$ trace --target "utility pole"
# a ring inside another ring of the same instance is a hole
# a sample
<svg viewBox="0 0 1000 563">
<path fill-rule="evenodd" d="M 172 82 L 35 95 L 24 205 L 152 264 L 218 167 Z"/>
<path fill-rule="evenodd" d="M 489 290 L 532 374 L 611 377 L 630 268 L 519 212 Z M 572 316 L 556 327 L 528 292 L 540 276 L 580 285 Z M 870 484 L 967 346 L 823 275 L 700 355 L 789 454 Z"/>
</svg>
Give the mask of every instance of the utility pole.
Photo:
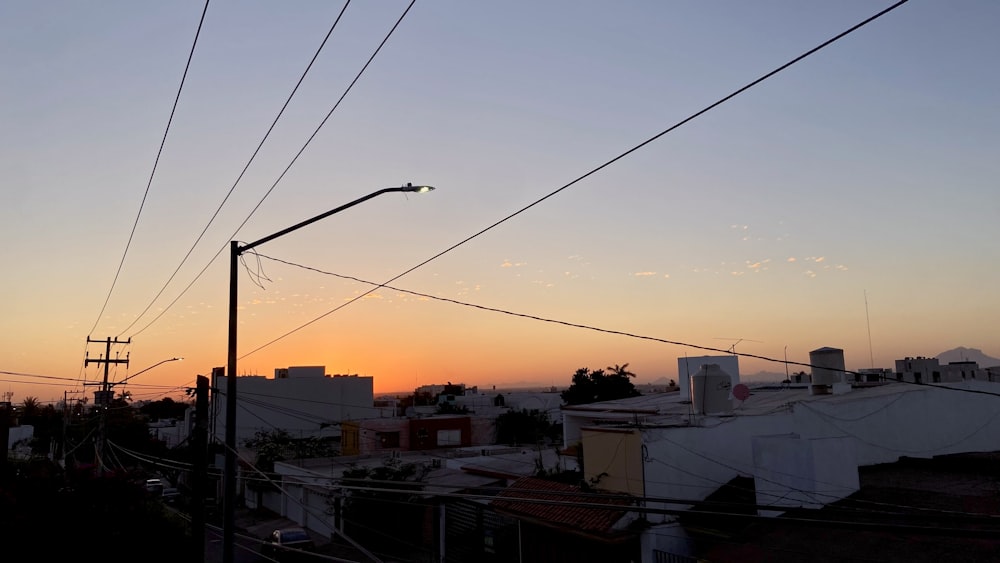
<svg viewBox="0 0 1000 563">
<path fill-rule="evenodd" d="M 2 445 L 3 453 L 0 457 L 0 476 L 5 476 L 6 474 L 9 449 L 9 439 L 10 417 L 11 406 L 10 399 L 12 394 L 9 393 L 4 395 L 4 400 L 0 402 L 0 445 Z"/>
<path fill-rule="evenodd" d="M 192 454 L 193 458 L 191 520 L 192 531 L 191 536 L 192 562 L 197 563 L 205 563 L 205 523 L 207 476 L 207 454 L 208 400 L 209 383 L 207 377 L 198 374 L 196 386 L 195 416 L 194 429 L 192 436 Z"/>
<path fill-rule="evenodd" d="M 68 402 L 68 396 L 71 392 L 72 394 L 81 393 L 84 391 L 76 390 L 72 391 L 64 390 L 63 415 L 61 450 L 59 457 L 62 459 L 62 467 L 65 469 L 67 465 L 67 454 L 68 450 L 67 445 L 68 428 L 72 414 L 72 410 Z"/>
<path fill-rule="evenodd" d="M 125 359 L 119 359 L 116 354 L 115 359 L 111 359 L 111 344 L 120 345 L 130 344 L 130 339 L 123 341 L 109 337 L 105 340 L 94 340 L 87 336 L 87 343 L 105 342 L 106 346 L 105 354 L 98 359 L 89 359 L 89 353 L 85 361 L 85 367 L 92 363 L 103 364 L 104 368 L 103 380 L 100 391 L 95 391 L 95 406 L 100 409 L 100 437 L 97 447 L 97 459 L 102 475 L 104 471 L 103 458 L 107 441 L 107 432 L 106 423 L 107 409 L 111 404 L 113 396 L 109 383 L 109 370 L 111 364 L 123 364 L 127 366 L 129 361 L 127 352 Z"/>
</svg>

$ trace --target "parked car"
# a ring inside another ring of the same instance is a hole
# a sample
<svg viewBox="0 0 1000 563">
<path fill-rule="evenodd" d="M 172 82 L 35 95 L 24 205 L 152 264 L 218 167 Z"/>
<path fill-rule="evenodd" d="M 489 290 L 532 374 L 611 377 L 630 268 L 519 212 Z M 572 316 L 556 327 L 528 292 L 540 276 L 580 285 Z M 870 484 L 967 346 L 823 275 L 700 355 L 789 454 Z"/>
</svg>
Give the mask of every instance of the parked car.
<svg viewBox="0 0 1000 563">
<path fill-rule="evenodd" d="M 300 527 L 288 527 L 274 530 L 268 537 L 264 539 L 261 548 L 261 553 L 266 556 L 281 561 L 291 561 L 302 560 L 302 552 L 310 552 L 315 551 L 315 543 L 306 530 Z"/>
<path fill-rule="evenodd" d="M 164 485 L 162 480 L 158 478 L 152 478 L 146 480 L 145 485 L 146 491 L 155 495 L 161 495 L 164 489 Z"/>
<path fill-rule="evenodd" d="M 176 504 L 180 497 L 180 493 L 178 489 L 173 487 L 165 487 L 162 491 L 162 500 L 167 504 Z"/>
</svg>

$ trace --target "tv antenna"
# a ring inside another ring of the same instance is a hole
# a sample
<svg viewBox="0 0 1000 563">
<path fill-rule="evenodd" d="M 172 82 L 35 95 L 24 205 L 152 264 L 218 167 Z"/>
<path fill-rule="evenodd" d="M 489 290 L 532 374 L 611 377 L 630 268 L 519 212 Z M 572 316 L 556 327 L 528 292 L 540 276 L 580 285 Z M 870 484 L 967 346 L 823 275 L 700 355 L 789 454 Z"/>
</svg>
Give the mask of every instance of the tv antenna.
<svg viewBox="0 0 1000 563">
<path fill-rule="evenodd" d="M 747 342 L 764 343 L 762 341 L 752 340 L 751 339 L 739 338 L 716 337 L 715 339 L 719 340 L 736 341 L 731 344 L 728 350 L 731 354 L 736 355 L 735 347 L 742 342 L 746 341 Z"/>
</svg>

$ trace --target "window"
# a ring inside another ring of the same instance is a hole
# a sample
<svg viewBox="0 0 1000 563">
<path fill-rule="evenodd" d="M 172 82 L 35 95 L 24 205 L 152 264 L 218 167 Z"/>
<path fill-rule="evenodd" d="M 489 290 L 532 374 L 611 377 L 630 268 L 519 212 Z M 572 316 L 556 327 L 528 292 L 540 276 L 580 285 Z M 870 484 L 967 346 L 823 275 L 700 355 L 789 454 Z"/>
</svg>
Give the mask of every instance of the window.
<svg viewBox="0 0 1000 563">
<path fill-rule="evenodd" d="M 378 448 L 396 448 L 400 447 L 400 432 L 396 431 L 397 432 L 377 432 L 376 435 Z"/>
<path fill-rule="evenodd" d="M 461 446 L 461 429 L 448 429 L 446 430 L 438 430 L 437 435 L 437 446 Z"/>
</svg>

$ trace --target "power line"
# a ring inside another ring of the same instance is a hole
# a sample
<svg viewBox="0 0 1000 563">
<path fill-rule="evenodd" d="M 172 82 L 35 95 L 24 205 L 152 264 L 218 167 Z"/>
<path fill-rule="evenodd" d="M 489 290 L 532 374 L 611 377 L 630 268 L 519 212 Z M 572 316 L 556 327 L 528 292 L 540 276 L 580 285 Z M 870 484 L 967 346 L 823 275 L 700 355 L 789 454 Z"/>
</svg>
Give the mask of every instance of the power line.
<svg viewBox="0 0 1000 563">
<path fill-rule="evenodd" d="M 658 503 L 699 506 L 695 510 L 663 511 L 652 510 L 648 512 L 671 514 L 700 513 L 713 514 L 702 510 L 709 507 L 729 508 L 749 506 L 744 503 L 687 498 L 664 497 L 603 492 L 573 491 L 546 491 L 545 495 L 571 497 L 573 501 L 562 501 L 547 499 L 529 499 L 518 497 L 511 499 L 548 504 L 573 504 L 579 506 L 583 499 Z M 399 481 L 338 477 L 315 474 L 310 478 L 325 481 L 328 488 L 374 492 L 413 493 L 413 490 L 402 490 L 397 487 Z M 1000 517 L 990 514 L 949 510 L 836 497 L 843 502 L 853 502 L 899 509 L 924 511 L 928 517 L 937 516 L 953 518 L 962 517 L 971 522 L 995 523 Z M 419 493 L 434 497 L 459 498 L 473 500 L 488 500 L 496 498 L 496 492 L 504 491 L 515 494 L 522 490 L 515 485 L 507 487 L 477 487 L 476 492 L 451 493 L 428 490 L 437 487 L 449 487 L 449 485 L 415 481 L 421 488 Z M 140 453 L 115 445 L 120 450 L 139 460 L 152 465 L 177 470 L 188 470 L 191 464 L 175 460 L 144 457 Z M 872 516 L 917 518 L 917 515 L 893 511 L 844 506 L 837 509 Z M 243 460 L 262 477 L 245 476 L 244 480 L 266 482 L 278 486 L 271 478 L 248 461 Z M 689 452 L 717 464 L 741 473 L 737 468 L 671 441 L 676 445 Z M 747 491 L 754 491 L 709 478 L 699 474 L 688 473 L 722 487 L 727 487 Z M 753 505 L 757 508 L 790 510 L 804 507 L 792 506 Z M 819 491 L 806 491 L 791 487 L 791 491 L 835 498 Z M 331 458 L 331 462 L 342 465 L 347 469 L 353 468 L 352 463 Z M 449 459 L 443 456 L 436 456 L 431 452 L 422 452 L 430 458 Z M 686 471 L 662 461 L 651 460 L 677 470 Z M 524 493 L 533 493 L 532 489 L 524 489 Z M 283 495 L 288 493 L 279 487 Z"/>
<path fill-rule="evenodd" d="M 376 290 L 418 269 L 480 236 L 507 221 L 519 215 L 646 146 L 667 134 L 728 101 L 799 62 L 905 4 L 909 0 L 900 1 L 805 52 L 700 110 L 585 173 L 555 190 L 473 234 L 380 284 L 376 287 L 295 328 L 249 352 L 239 359 L 245 358 L 307 327 L 346 306 L 354 303 Z"/>
<path fill-rule="evenodd" d="M 416 0 L 412 0 L 392 27 L 335 104 L 329 111 L 283 171 L 248 215 L 240 224 L 229 238 L 234 240 L 240 229 L 242 229 L 284 177 L 303 153 L 355 85 L 398 27 Z M 133 334 L 134 337 L 147 329 L 159 319 L 191 288 L 223 251 L 230 245 L 227 241 L 216 253 L 188 285 L 161 312 L 142 328 Z"/>
<path fill-rule="evenodd" d="M 0 374 L 5 375 L 9 375 L 35 378 L 44 379 L 68 381 L 76 383 L 80 383 L 79 379 L 55 376 L 47 375 L 24 373 L 20 372 L 6 371 L 0 371 Z"/>
<path fill-rule="evenodd" d="M 572 322 L 554 319 L 466 302 L 405 289 L 383 283 L 374 282 L 351 276 L 331 272 L 258 253 L 258 257 L 322 274 L 374 286 L 372 290 L 362 294 L 361 298 L 378 289 L 383 288 L 419 297 L 527 319 L 622 336 L 707 351 L 789 365 L 813 368 L 825 368 L 810 363 L 790 361 L 762 355 L 738 352 L 662 338 L 603 328 Z M 899 383 L 1000 397 L 1000 393 L 981 390 L 903 381 L 889 382 Z M 266 344 L 240 357 L 241 360 L 268 345 Z M 352 299 L 324 315 L 327 315 L 353 302 Z M 845 375 L 864 375 L 860 372 L 844 370 Z M 270 342 L 275 342 L 284 336 Z"/>
<path fill-rule="evenodd" d="M 209 4 L 210 0 L 206 0 L 180 83 L 153 166 L 145 191 L 124 251 L 110 289 L 104 303 L 90 332 L 92 334 L 99 323 L 118 281 L 120 275 L 140 218 L 161 156 L 172 121 L 174 117 L 198 40 Z"/>
<path fill-rule="evenodd" d="M 322 51 L 337 26 L 351 1 L 347 0 L 316 51 L 269 127 L 235 181 L 177 267 L 143 311 L 121 332 L 126 333 L 143 317 L 160 297 L 179 272 L 216 218 L 248 170 L 281 117 Z"/>
</svg>

